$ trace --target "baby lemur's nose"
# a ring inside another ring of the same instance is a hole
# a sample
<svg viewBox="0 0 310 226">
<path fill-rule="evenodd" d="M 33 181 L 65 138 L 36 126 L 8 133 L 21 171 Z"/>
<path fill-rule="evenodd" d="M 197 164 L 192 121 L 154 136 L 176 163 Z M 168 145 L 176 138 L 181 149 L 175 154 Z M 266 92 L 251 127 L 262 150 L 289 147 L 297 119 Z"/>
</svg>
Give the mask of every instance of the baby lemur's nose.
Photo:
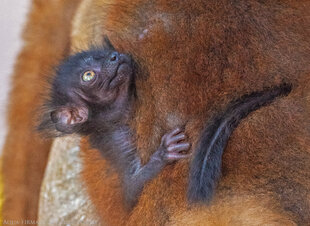
<svg viewBox="0 0 310 226">
<path fill-rule="evenodd" d="M 110 55 L 110 59 L 109 59 L 111 63 L 118 63 L 119 59 L 119 53 L 118 52 L 114 52 Z"/>
</svg>

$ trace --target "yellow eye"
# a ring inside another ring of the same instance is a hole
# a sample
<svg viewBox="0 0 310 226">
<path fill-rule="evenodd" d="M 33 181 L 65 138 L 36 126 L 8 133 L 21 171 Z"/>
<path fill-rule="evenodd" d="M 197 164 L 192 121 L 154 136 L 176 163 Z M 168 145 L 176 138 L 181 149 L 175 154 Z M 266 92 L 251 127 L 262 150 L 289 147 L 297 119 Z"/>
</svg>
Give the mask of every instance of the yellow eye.
<svg viewBox="0 0 310 226">
<path fill-rule="evenodd" d="M 89 71 L 84 72 L 83 76 L 82 77 L 83 81 L 87 82 L 88 81 L 89 81 L 95 78 L 95 74 L 96 75 L 94 71 L 91 70 Z"/>
</svg>

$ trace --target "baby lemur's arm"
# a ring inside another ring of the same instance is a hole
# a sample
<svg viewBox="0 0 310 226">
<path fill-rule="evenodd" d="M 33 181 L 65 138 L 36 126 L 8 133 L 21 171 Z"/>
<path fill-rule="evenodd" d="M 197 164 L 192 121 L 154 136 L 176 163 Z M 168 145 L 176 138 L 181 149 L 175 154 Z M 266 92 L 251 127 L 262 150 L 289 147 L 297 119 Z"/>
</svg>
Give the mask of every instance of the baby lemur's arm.
<svg viewBox="0 0 310 226">
<path fill-rule="evenodd" d="M 151 156 L 149 161 L 145 165 L 141 165 L 140 157 L 138 156 L 136 148 L 131 138 L 131 132 L 128 127 L 124 128 L 124 127 L 112 132 L 110 145 L 115 146 L 110 148 L 114 151 L 102 153 L 106 158 L 110 160 L 119 171 L 122 179 L 125 199 L 129 208 L 135 204 L 145 184 L 156 176 L 162 170 L 164 166 L 176 160 L 188 157 L 189 155 L 182 153 L 190 148 L 190 144 L 185 141 L 186 137 L 183 131 L 179 128 L 177 128 L 163 136 L 160 144 L 156 151 Z M 110 143 L 106 141 L 103 145 L 105 146 L 104 150 L 108 148 L 106 145 Z"/>
</svg>

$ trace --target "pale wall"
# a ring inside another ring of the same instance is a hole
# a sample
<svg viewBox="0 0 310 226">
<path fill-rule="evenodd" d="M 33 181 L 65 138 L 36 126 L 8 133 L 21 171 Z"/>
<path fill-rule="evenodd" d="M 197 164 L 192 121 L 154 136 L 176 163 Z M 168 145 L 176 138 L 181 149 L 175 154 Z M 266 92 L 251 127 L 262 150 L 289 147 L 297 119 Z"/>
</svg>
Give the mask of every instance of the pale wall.
<svg viewBox="0 0 310 226">
<path fill-rule="evenodd" d="M 18 52 L 22 45 L 20 37 L 22 27 L 25 22 L 26 15 L 30 6 L 30 0 L 0 0 L 0 74 L 1 78 L 0 87 L 0 150 L 2 150 L 2 146 L 4 141 L 6 130 L 6 120 L 5 116 L 8 93 L 10 85 L 10 75 L 11 75 L 15 59 Z"/>
</svg>

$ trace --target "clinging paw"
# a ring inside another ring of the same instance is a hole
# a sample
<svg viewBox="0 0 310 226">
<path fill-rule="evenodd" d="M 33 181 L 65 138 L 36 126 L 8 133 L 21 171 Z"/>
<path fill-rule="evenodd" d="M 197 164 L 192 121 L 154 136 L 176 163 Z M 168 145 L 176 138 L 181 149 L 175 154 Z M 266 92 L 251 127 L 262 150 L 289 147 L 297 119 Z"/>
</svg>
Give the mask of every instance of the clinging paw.
<svg viewBox="0 0 310 226">
<path fill-rule="evenodd" d="M 178 127 L 172 131 L 167 133 L 162 137 L 161 144 L 163 152 L 163 156 L 166 161 L 170 162 L 181 159 L 189 157 L 189 154 L 185 154 L 184 152 L 189 150 L 190 146 L 190 143 L 186 141 L 187 137 L 182 129 Z"/>
</svg>

